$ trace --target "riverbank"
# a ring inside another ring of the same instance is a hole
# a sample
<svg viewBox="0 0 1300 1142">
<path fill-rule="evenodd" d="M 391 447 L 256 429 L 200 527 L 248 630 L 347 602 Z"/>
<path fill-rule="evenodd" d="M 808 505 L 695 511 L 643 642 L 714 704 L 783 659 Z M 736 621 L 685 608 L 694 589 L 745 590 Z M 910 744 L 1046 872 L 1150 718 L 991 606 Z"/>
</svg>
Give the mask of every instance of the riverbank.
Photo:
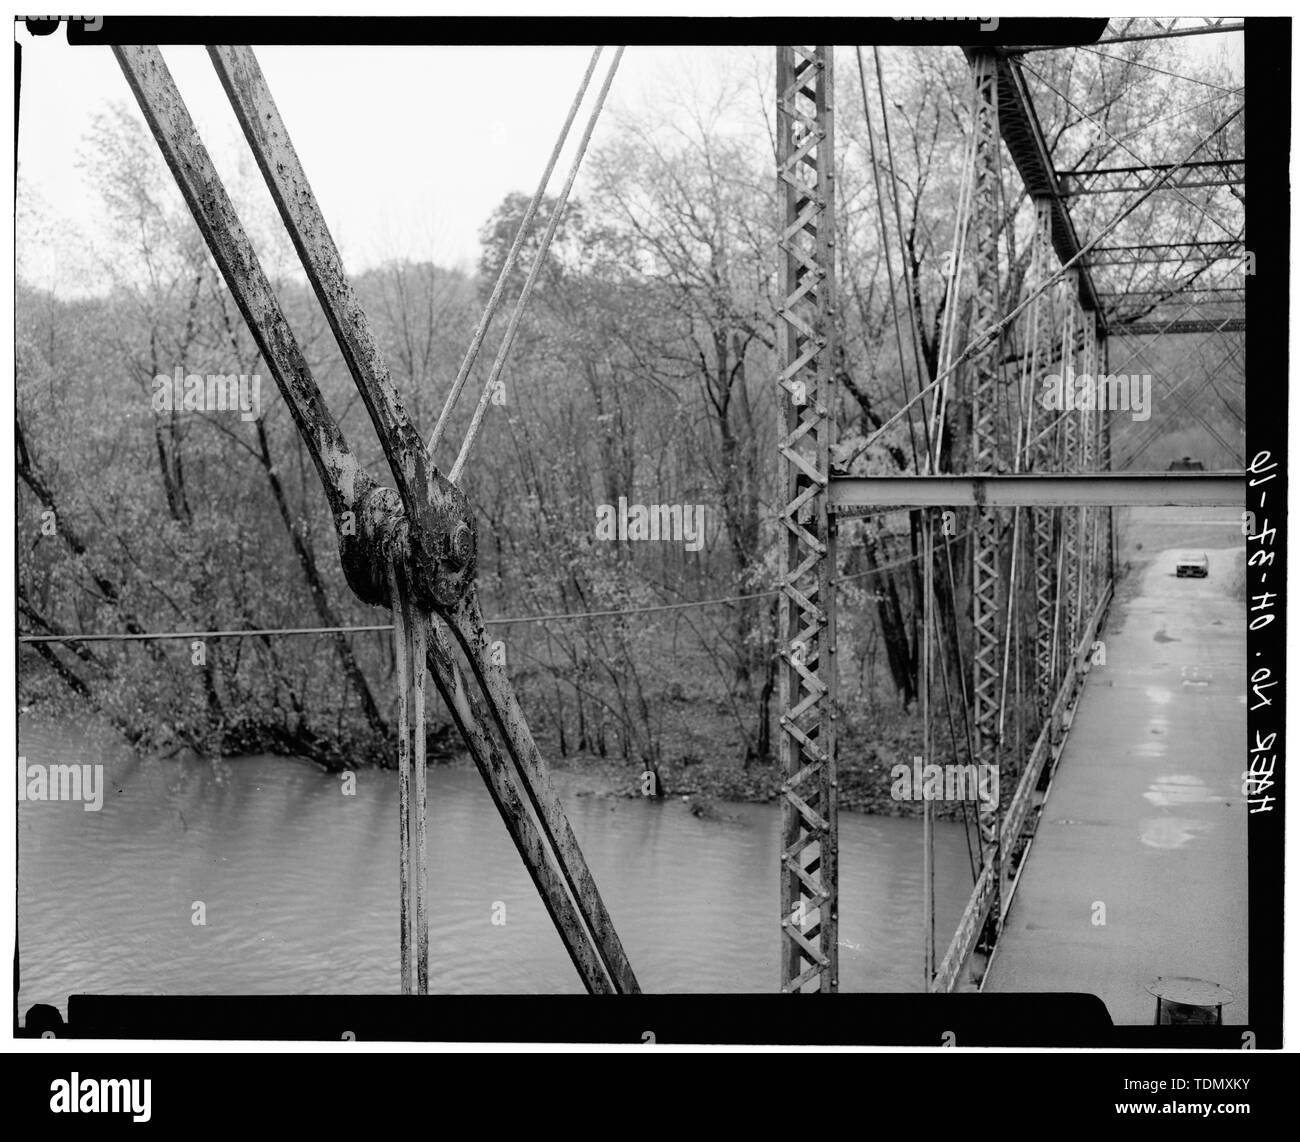
<svg viewBox="0 0 1300 1142">
<path fill-rule="evenodd" d="M 693 759 L 687 762 L 661 764 L 658 769 L 662 797 L 687 802 L 693 814 L 704 819 L 725 818 L 725 803 L 777 803 L 784 778 L 777 764 L 740 766 L 732 762 L 712 763 Z M 897 801 L 891 797 L 893 767 L 906 759 L 899 749 L 883 757 L 873 746 L 851 758 L 840 757 L 838 772 L 841 810 L 888 817 L 920 818 L 923 804 L 918 801 Z M 591 756 L 547 758 L 554 782 L 561 794 L 575 797 L 638 799 L 647 796 L 643 769 L 630 763 Z M 959 822 L 963 819 L 961 803 L 934 802 L 937 819 Z M 466 755 L 443 763 L 472 768 L 472 760 Z M 974 822 L 975 803 L 967 804 L 967 816 Z"/>
</svg>

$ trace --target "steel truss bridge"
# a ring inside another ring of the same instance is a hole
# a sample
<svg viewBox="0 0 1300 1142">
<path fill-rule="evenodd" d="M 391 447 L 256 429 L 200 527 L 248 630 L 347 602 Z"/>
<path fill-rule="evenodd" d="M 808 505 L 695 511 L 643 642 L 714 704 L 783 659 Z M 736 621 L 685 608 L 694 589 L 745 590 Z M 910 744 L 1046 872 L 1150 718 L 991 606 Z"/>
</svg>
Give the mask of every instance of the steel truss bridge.
<svg viewBox="0 0 1300 1142">
<path fill-rule="evenodd" d="M 1239 362 L 1245 303 L 1240 290 L 1197 284 L 1206 267 L 1243 260 L 1242 239 L 1188 192 L 1243 183 L 1244 161 L 1210 154 L 1207 146 L 1241 110 L 1240 105 L 1189 153 L 1152 163 L 1123 146 L 1132 160 L 1097 169 L 1056 170 L 1034 106 L 1031 48 L 968 48 L 970 140 L 958 210 L 948 296 L 969 300 L 968 329 L 950 304 L 935 375 L 914 375 L 917 391 L 880 430 L 916 416 L 926 443 L 926 461 L 914 472 L 885 477 L 856 475 L 836 446 L 837 281 L 834 94 L 836 53 L 830 46 L 781 46 L 776 50 L 777 172 L 781 191 L 779 357 L 782 568 L 779 689 L 783 822 L 780 885 L 781 990 L 830 993 L 839 989 L 836 734 L 837 530 L 841 517 L 901 508 L 920 513 L 924 542 L 921 711 L 931 754 L 936 677 L 950 668 L 935 620 L 935 576 L 952 567 L 942 511 L 963 515 L 971 589 L 970 661 L 961 664 L 971 763 L 995 767 L 1010 796 L 979 811 L 980 853 L 969 902 L 946 949 L 934 941 L 932 830 L 926 813 L 926 987 L 947 992 L 978 976 L 979 959 L 995 945 L 1037 817 L 1037 793 L 1056 764 L 1112 593 L 1116 547 L 1112 511 L 1118 505 L 1243 505 L 1243 474 L 1128 471 L 1116 461 L 1111 414 L 1094 406 L 1057 413 L 1041 408 L 1031 389 L 1045 373 L 1119 374 L 1166 336 L 1193 334 L 1229 347 L 1220 368 Z M 474 590 L 476 531 L 458 479 L 489 389 L 448 479 L 433 458 L 447 411 L 426 446 L 408 419 L 257 61 L 248 48 L 209 48 L 211 58 L 377 431 L 396 490 L 360 470 L 324 400 L 158 49 L 117 46 L 118 63 L 313 457 L 340 530 L 340 551 L 350 586 L 365 602 L 393 608 L 401 669 L 401 933 L 403 992 L 428 990 L 422 711 L 426 670 L 443 696 L 585 986 L 592 992 L 636 992 L 639 986 L 550 781 L 504 670 L 491 661 Z M 1192 203 L 1208 224 L 1170 241 L 1116 240 L 1116 223 L 1156 193 Z M 1005 288 L 1006 156 L 1033 210 L 1029 272 L 1014 290 Z M 1081 234 L 1071 207 L 1104 195 L 1122 198 L 1111 223 Z M 969 437 L 958 450 L 945 449 L 945 411 L 960 401 L 967 405 Z M 1107 288 L 1110 273 L 1148 266 L 1142 290 Z M 944 471 L 944 455 L 968 455 L 967 471 Z"/>
<path fill-rule="evenodd" d="M 1052 372 L 1096 377 L 1123 373 L 1169 334 L 1195 334 L 1229 344 L 1220 371 L 1241 355 L 1231 336 L 1244 331 L 1244 289 L 1189 288 L 1209 266 L 1245 258 L 1240 237 L 1185 192 L 1243 182 L 1245 161 L 1197 158 L 1208 139 L 1178 161 L 1083 170 L 1056 171 L 1035 107 L 1021 51 L 969 47 L 971 149 L 957 218 L 959 254 L 970 257 L 970 331 L 962 348 L 944 343 L 939 370 L 909 401 L 922 415 L 928 450 L 922 473 L 880 477 L 850 475 L 835 464 L 836 339 L 834 50 L 821 46 L 777 49 L 778 167 L 784 198 L 780 360 L 786 420 L 779 447 L 785 479 L 780 699 L 784 826 L 781 878 L 783 991 L 834 991 L 839 987 L 836 720 L 837 521 L 843 516 L 902 508 L 921 512 L 924 543 L 922 702 L 927 761 L 933 754 L 932 689 L 943 652 L 934 606 L 936 516 L 943 510 L 968 517 L 972 634 L 963 695 L 971 728 L 966 761 L 994 768 L 1010 797 L 980 808 L 980 857 L 970 898 L 946 950 L 934 944 L 933 836 L 926 802 L 924 983 L 935 992 L 975 985 L 997 940 L 1037 821 L 1039 794 L 1057 763 L 1112 595 L 1115 557 L 1114 506 L 1245 506 L 1244 473 L 1169 474 L 1116 471 L 1111 407 L 1044 411 L 1035 399 L 1041 377 Z M 1126 211 L 1152 195 L 1179 196 L 1206 216 L 1192 240 L 1103 245 Z M 1018 292 L 1005 294 L 1003 154 L 1009 157 L 1033 211 L 1031 267 Z M 942 409 L 953 387 L 969 405 L 968 472 L 941 473 Z M 1113 221 L 1092 236 L 1080 234 L 1070 209 L 1078 195 L 1126 195 Z M 1155 270 L 1141 291 L 1104 288 L 1115 268 L 1138 265 Z M 953 269 L 950 296 L 963 284 Z"/>
</svg>

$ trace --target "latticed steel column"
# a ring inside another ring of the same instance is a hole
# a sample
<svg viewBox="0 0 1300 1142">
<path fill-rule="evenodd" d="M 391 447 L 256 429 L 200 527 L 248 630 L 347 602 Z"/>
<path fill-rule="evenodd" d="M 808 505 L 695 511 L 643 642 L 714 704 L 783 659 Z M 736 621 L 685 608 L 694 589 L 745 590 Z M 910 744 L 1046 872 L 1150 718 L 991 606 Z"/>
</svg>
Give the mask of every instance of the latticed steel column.
<svg viewBox="0 0 1300 1142">
<path fill-rule="evenodd" d="M 1032 508 L 1034 569 L 1034 670 L 1037 702 L 1040 713 L 1049 708 L 1054 696 L 1053 627 L 1056 594 L 1055 589 L 1054 512 L 1051 508 Z M 1044 377 L 1048 373 L 1055 346 L 1054 307 L 1052 301 L 1056 291 L 1049 288 L 1031 303 L 1029 329 L 1031 413 L 1035 412 Z M 1031 257 L 1031 277 L 1027 287 L 1031 291 L 1038 288 L 1050 273 L 1053 250 L 1051 242 L 1051 201 L 1040 197 L 1035 202 L 1035 227 Z M 1053 427 L 1043 439 L 1031 447 L 1025 460 L 1029 470 L 1050 471 L 1055 465 L 1055 443 L 1059 430 Z M 1058 413 L 1051 408 L 1043 410 L 1045 428 Z M 1030 433 L 1039 431 L 1031 418 Z"/>
<path fill-rule="evenodd" d="M 1101 550 L 1099 557 L 1102 565 L 1102 585 L 1114 579 L 1114 507 L 1107 507 L 1102 521 L 1103 535 L 1100 546 Z M 1111 416 L 1109 411 L 1099 419 L 1099 470 L 1109 471 L 1112 466 L 1111 433 Z M 1098 357 L 1101 370 L 1109 376 L 1109 339 L 1103 334 L 1098 345 Z"/>
<path fill-rule="evenodd" d="M 975 136 L 973 181 L 974 279 L 972 326 L 975 332 L 993 326 L 1002 316 L 999 295 L 997 241 L 1000 227 L 999 154 L 996 59 L 983 51 L 973 57 L 974 88 L 973 125 Z M 999 558 L 998 513 L 984 507 L 972 511 L 973 710 L 972 714 L 977 764 L 998 765 L 999 749 Z M 999 471 L 998 424 L 1000 339 L 995 337 L 977 349 L 970 361 L 972 471 L 987 473 Z M 979 821 L 987 859 L 997 861 L 999 806 L 980 803 Z"/>
<path fill-rule="evenodd" d="M 833 708 L 835 694 L 833 576 L 834 542 L 827 500 L 830 443 L 833 430 L 834 294 L 833 75 L 831 47 L 782 46 L 777 48 L 777 135 L 778 187 L 784 204 L 779 242 L 782 301 L 777 331 L 783 428 L 779 442 L 784 492 L 779 518 L 785 530 L 780 608 L 779 753 L 784 775 L 781 890 L 782 924 L 781 982 L 783 991 L 835 991 L 838 986 L 838 926 L 836 793 Z"/>
<path fill-rule="evenodd" d="M 1061 509 L 1060 539 L 1062 550 L 1058 588 L 1060 604 L 1060 625 L 1061 637 L 1058 651 L 1060 663 L 1067 662 L 1076 644 L 1079 621 L 1077 592 L 1079 554 L 1077 519 L 1078 509 Z M 1062 341 L 1061 373 L 1068 391 L 1073 391 L 1075 376 L 1077 323 L 1080 311 L 1078 303 L 1077 274 L 1067 270 Z M 1063 409 L 1061 413 L 1062 471 L 1077 471 L 1079 460 L 1079 427 L 1076 415 Z"/>
<path fill-rule="evenodd" d="M 1097 387 L 1096 324 L 1094 311 L 1081 311 L 1083 337 L 1081 370 L 1091 387 L 1094 398 L 1079 410 L 1079 470 L 1083 472 L 1094 471 L 1096 464 L 1095 428 L 1098 415 L 1096 408 Z M 1096 511 L 1082 506 L 1079 511 L 1080 634 L 1092 612 L 1095 601 L 1094 533 Z"/>
</svg>

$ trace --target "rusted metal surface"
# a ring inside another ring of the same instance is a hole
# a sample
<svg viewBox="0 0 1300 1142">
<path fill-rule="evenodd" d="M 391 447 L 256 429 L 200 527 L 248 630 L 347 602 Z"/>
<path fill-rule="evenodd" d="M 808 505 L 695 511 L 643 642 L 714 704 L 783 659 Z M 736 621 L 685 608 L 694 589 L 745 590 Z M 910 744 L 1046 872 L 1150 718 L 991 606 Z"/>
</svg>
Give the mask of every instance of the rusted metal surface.
<svg viewBox="0 0 1300 1142">
<path fill-rule="evenodd" d="M 634 976 L 621 989 L 611 979 L 584 925 L 583 918 L 568 891 L 561 871 L 551 859 L 546 841 L 530 814 L 520 781 L 488 729 L 492 720 L 466 683 L 441 622 L 433 620 L 427 650 L 427 662 L 435 684 L 467 746 L 520 855 L 585 986 L 591 993 L 639 992 Z"/>
<path fill-rule="evenodd" d="M 378 433 L 397 488 L 382 487 L 360 468 L 331 416 L 157 47 L 114 47 L 114 51 L 169 167 L 286 401 L 318 471 L 339 528 L 341 552 L 350 587 L 364 602 L 393 608 L 399 666 L 400 921 L 403 992 L 427 990 L 427 793 L 423 734 L 424 668 L 427 664 L 587 989 L 597 992 L 637 992 L 639 988 L 504 671 L 488 661 L 487 639 L 474 590 L 476 532 L 468 501 L 432 462 L 401 403 L 256 60 L 247 48 L 211 48 L 211 56 Z M 473 697 L 432 612 L 452 622 L 488 708 Z M 488 727 L 495 721 L 517 772 L 513 772 Z M 350 511 L 355 528 L 341 526 Z"/>
<path fill-rule="evenodd" d="M 396 565 L 389 564 L 390 593 L 393 603 L 392 610 L 398 698 L 398 724 L 399 882 L 400 977 L 401 994 L 412 994 L 413 913 L 411 865 L 410 794 L 411 780 L 411 741 L 409 715 L 410 674 L 410 643 L 407 625 L 408 614 L 403 599 Z"/>
<path fill-rule="evenodd" d="M 520 782 L 551 846 L 551 855 L 527 853 L 526 858 L 555 859 L 616 990 L 626 992 L 640 989 L 567 820 L 504 670 L 489 663 L 482 617 L 473 590 L 477 530 L 463 493 L 439 472 L 406 415 L 279 113 L 252 52 L 245 48 L 213 48 L 209 51 L 231 102 L 379 434 L 406 510 L 407 574 L 416 599 L 448 619 L 464 647 L 517 769 Z M 471 732 L 466 741 L 477 754 L 483 743 Z M 417 847 L 424 833 L 417 820 Z"/>
<path fill-rule="evenodd" d="M 302 438 L 307 443 L 337 525 L 351 512 L 358 523 L 355 536 L 340 530 L 339 540 L 342 562 L 353 590 L 366 601 L 386 606 L 388 592 L 384 571 L 367 558 L 362 525 L 383 511 L 373 497 L 375 482 L 360 466 L 328 409 L 251 244 L 157 47 L 116 44 L 112 49 L 165 160 L 288 407 Z"/>
<path fill-rule="evenodd" d="M 990 861 L 983 866 L 970 899 L 959 921 L 948 949 L 935 974 L 930 990 L 938 992 L 948 992 L 952 990 L 965 966 L 991 912 L 996 884 L 996 870 Z"/>
<path fill-rule="evenodd" d="M 425 717 L 426 633 L 430 616 L 415 604 L 401 567 L 391 562 L 389 568 L 398 692 L 399 824 L 399 865 L 402 993 L 411 994 L 413 975 L 415 994 L 428 994 L 427 846 L 426 842 L 427 790 Z"/>
<path fill-rule="evenodd" d="M 618 991 L 628 993 L 640 990 L 616 931 L 551 781 L 546 767 L 503 666 L 492 661 L 489 641 L 476 594 L 472 593 L 455 610 L 443 616 L 460 645 L 478 683 L 487 698 L 491 716 L 517 770 L 519 780 L 563 874 L 602 961 Z"/>
<path fill-rule="evenodd" d="M 427 740 L 425 731 L 427 634 L 430 616 L 420 608 L 411 608 L 414 612 L 407 624 L 407 648 L 410 670 L 413 741 L 412 749 L 414 834 L 412 839 L 415 856 L 415 949 L 417 994 L 427 994 L 429 989 L 428 851 L 427 840 Z"/>
<path fill-rule="evenodd" d="M 248 47 L 222 46 L 207 50 L 376 429 L 411 527 L 408 534 L 415 566 L 409 583 L 425 606 L 452 606 L 473 583 L 476 566 L 476 527 L 465 496 L 430 461 L 422 439 L 408 418 L 385 361 L 343 265 L 342 260 L 255 56 Z"/>
</svg>

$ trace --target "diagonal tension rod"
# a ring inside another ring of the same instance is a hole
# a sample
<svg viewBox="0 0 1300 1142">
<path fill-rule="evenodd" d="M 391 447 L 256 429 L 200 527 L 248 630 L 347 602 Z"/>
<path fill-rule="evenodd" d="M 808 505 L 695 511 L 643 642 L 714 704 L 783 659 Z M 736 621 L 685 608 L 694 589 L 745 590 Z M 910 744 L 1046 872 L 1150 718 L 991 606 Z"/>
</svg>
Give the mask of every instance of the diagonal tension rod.
<svg viewBox="0 0 1300 1142">
<path fill-rule="evenodd" d="M 153 135 L 312 456 L 338 530 L 341 560 L 350 587 L 365 603 L 402 610 L 412 649 L 424 640 L 424 659 L 584 984 L 591 993 L 637 993 L 640 989 L 503 667 L 491 659 L 475 582 L 477 529 L 465 494 L 437 469 L 401 402 L 252 49 L 214 46 L 208 51 L 374 425 L 395 484 L 385 488 L 359 466 L 323 398 L 238 217 L 157 46 L 122 46 L 112 48 Z M 404 991 L 409 985 L 412 965 L 420 987 L 420 932 L 412 932 L 424 911 L 406 890 L 402 897 Z M 403 804 L 403 828 L 418 847 L 424 807 Z M 456 659 L 448 629 L 470 669 L 471 686 Z M 398 751 L 418 753 L 407 740 Z M 418 955 L 408 958 L 412 934 Z"/>
</svg>

